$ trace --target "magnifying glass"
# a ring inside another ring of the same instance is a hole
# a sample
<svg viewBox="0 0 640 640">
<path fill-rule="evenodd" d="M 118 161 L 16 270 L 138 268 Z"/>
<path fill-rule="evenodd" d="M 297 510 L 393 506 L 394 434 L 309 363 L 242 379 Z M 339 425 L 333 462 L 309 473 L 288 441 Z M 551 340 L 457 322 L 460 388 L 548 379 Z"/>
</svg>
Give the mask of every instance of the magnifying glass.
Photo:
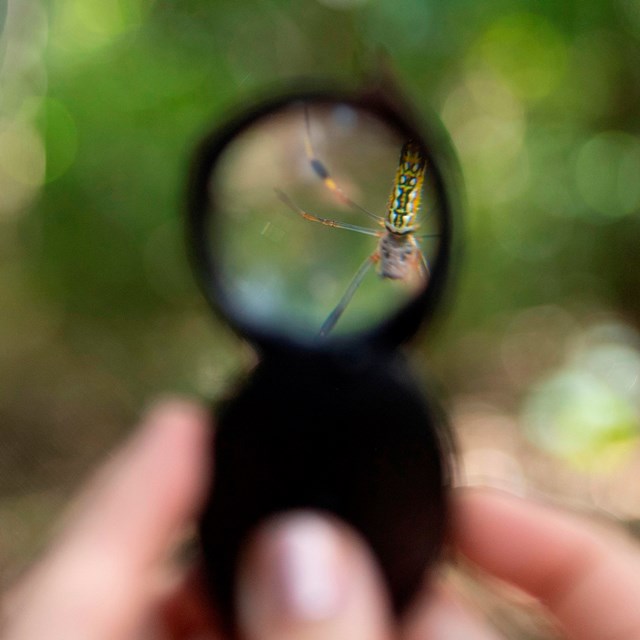
<svg viewBox="0 0 640 640">
<path fill-rule="evenodd" d="M 361 91 L 295 91 L 272 97 L 238 113 L 203 140 L 194 157 L 189 188 L 188 231 L 196 276 L 213 309 L 259 352 L 259 363 L 233 396 L 217 408 L 215 482 L 199 527 L 203 556 L 212 597 L 229 629 L 233 631 L 236 562 L 248 535 L 269 516 L 291 509 L 315 509 L 343 519 L 364 537 L 378 559 L 396 611 L 403 611 L 441 551 L 447 525 L 447 491 L 450 481 L 452 447 L 446 420 L 436 402 L 411 373 L 400 347 L 432 316 L 442 297 L 451 253 L 453 210 L 459 187 L 455 180 L 455 156 L 440 125 L 379 89 Z"/>
</svg>

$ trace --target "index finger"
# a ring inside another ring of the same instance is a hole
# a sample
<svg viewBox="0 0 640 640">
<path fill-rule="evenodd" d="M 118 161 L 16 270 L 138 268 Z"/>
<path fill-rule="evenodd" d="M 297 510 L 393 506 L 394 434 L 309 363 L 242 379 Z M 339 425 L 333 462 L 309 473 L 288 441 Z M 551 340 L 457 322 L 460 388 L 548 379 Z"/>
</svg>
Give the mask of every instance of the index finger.
<svg viewBox="0 0 640 640">
<path fill-rule="evenodd" d="M 551 508 L 489 490 L 461 490 L 456 498 L 455 509 L 454 541 L 459 550 L 470 560 L 489 573 L 522 589 L 542 601 L 557 619 L 569 637 L 584 640 L 629 640 L 640 637 L 640 551 L 621 538 L 600 530 L 597 526 Z"/>
<path fill-rule="evenodd" d="M 11 600 L 5 637 L 14 640 L 39 637 L 107 639 L 126 636 L 145 614 L 153 595 L 153 586 L 159 567 L 174 538 L 193 516 L 204 494 L 207 475 L 208 431 L 204 411 L 186 402 L 172 401 L 159 406 L 148 415 L 143 426 L 94 478 L 77 503 L 58 539 L 25 579 Z"/>
</svg>

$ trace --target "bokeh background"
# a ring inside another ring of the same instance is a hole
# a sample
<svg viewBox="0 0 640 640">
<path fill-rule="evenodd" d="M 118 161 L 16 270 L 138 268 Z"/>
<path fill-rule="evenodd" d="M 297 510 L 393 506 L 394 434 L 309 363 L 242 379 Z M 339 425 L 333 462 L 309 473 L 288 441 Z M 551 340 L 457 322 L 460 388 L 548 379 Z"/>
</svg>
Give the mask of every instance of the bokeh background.
<svg viewBox="0 0 640 640">
<path fill-rule="evenodd" d="M 0 553 L 3 580 L 10 580 L 37 552 L 52 530 L 52 523 L 86 473 L 127 432 L 146 403 L 159 394 L 176 391 L 215 399 L 252 360 L 251 351 L 210 315 L 193 282 L 186 259 L 182 217 L 186 167 L 195 142 L 232 105 L 249 101 L 259 88 L 301 76 L 339 79 L 356 83 L 383 58 L 418 104 L 429 104 L 440 114 L 458 151 L 467 187 L 464 245 L 446 315 L 415 344 L 415 367 L 430 370 L 442 389 L 463 453 L 459 482 L 484 483 L 548 497 L 560 503 L 619 521 L 633 531 L 640 520 L 640 270 L 640 0 L 541 0 L 524 4 L 510 0 L 303 0 L 5 0 L 0 3 Z M 511 613 L 469 588 L 503 627 L 523 638 L 552 637 L 523 615 Z"/>
</svg>

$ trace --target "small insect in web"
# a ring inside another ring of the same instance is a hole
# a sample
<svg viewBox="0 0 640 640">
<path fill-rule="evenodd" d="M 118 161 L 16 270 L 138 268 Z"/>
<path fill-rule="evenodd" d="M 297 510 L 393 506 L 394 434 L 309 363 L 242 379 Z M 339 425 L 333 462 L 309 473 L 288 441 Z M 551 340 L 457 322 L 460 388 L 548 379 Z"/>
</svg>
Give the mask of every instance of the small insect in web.
<svg viewBox="0 0 640 640">
<path fill-rule="evenodd" d="M 378 228 L 371 228 L 347 223 L 317 215 L 301 207 L 282 190 L 276 189 L 277 194 L 284 204 L 303 219 L 337 229 L 342 229 L 379 238 L 373 253 L 366 257 L 352 278 L 341 298 L 322 324 L 318 335 L 325 336 L 331 332 L 348 306 L 370 269 L 375 265 L 381 278 L 398 281 L 416 286 L 426 286 L 430 276 L 429 264 L 419 244 L 418 239 L 440 237 L 437 233 L 418 236 L 416 232 L 420 225 L 417 218 L 420 211 L 427 163 L 424 148 L 417 140 L 406 140 L 401 147 L 398 165 L 384 216 L 376 214 L 352 200 L 332 176 L 326 166 L 317 156 L 312 143 L 310 110 L 304 108 L 304 145 L 307 158 L 313 172 L 342 203 L 374 220 Z"/>
</svg>

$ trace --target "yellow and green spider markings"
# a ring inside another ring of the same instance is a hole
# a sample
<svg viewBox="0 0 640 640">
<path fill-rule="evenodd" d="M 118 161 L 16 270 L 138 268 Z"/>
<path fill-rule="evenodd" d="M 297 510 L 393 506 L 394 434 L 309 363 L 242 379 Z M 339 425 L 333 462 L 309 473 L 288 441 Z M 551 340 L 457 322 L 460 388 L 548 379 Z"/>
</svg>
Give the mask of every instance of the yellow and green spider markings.
<svg viewBox="0 0 640 640">
<path fill-rule="evenodd" d="M 424 153 L 421 146 L 413 141 L 408 141 L 402 147 L 393 190 L 390 196 L 385 223 L 385 227 L 392 233 L 400 235 L 413 232 L 416 228 L 415 219 L 420 207 L 426 162 Z"/>
</svg>

